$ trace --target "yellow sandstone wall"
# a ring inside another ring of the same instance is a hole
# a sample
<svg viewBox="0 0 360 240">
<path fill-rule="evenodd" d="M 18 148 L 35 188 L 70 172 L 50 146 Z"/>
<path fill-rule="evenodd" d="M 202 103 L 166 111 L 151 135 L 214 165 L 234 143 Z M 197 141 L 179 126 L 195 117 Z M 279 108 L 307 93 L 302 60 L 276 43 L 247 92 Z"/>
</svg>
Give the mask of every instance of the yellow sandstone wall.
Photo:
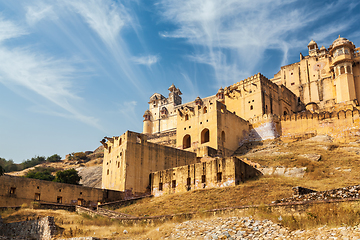
<svg viewBox="0 0 360 240">
<path fill-rule="evenodd" d="M 14 176 L 4 175 L 0 177 L 0 207 L 9 206 L 19 206 L 24 203 L 29 204 L 34 201 L 50 203 L 57 203 L 78 205 L 91 206 L 96 207 L 98 203 L 110 202 L 124 199 L 124 193 L 115 191 L 85 187 L 77 185 L 53 182 Z"/>
<path fill-rule="evenodd" d="M 181 150 L 153 143 L 147 141 L 147 136 L 143 134 L 128 131 L 119 137 L 108 138 L 104 152 L 103 171 L 103 188 L 121 191 L 131 190 L 135 193 L 143 193 L 150 190 L 150 181 L 149 175 L 152 172 L 189 164 L 196 163 L 196 154 L 194 153 Z"/>
<path fill-rule="evenodd" d="M 152 193 L 156 196 L 160 196 L 165 194 L 169 194 L 189 191 L 191 190 L 209 188 L 218 187 L 235 186 L 248 179 L 256 176 L 262 173 L 235 157 L 229 158 L 219 158 L 206 162 L 198 163 L 180 167 L 165 170 L 152 173 Z"/>
<path fill-rule="evenodd" d="M 306 134 L 319 135 L 325 134 L 333 137 L 335 141 L 346 142 L 351 141 L 354 137 L 358 137 L 360 134 L 360 128 L 359 111 L 357 110 L 350 110 L 346 111 L 342 111 L 329 113 L 330 112 L 321 112 L 320 114 L 307 112 L 296 114 L 289 116 L 281 116 L 281 123 L 282 139 L 290 138 L 293 136 L 298 136 Z"/>
<path fill-rule="evenodd" d="M 210 147 L 218 150 L 218 153 L 227 156 L 231 155 L 239 146 L 239 144 L 243 139 L 247 137 L 249 130 L 249 123 L 235 114 L 227 110 L 226 106 L 214 98 L 203 99 L 203 103 L 197 106 L 194 102 L 183 106 L 182 110 L 179 109 L 178 117 L 177 138 L 176 142 L 178 148 L 196 152 L 197 148 Z M 187 144 L 187 140 L 190 136 L 190 144 Z M 207 130 L 208 132 L 208 137 L 204 135 Z"/>
</svg>

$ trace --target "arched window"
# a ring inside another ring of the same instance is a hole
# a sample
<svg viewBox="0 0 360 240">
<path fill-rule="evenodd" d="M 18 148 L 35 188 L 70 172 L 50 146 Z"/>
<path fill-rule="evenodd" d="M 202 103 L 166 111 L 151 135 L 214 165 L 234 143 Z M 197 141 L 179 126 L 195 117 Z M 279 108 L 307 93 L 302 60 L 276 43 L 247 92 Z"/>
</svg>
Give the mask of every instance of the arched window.
<svg viewBox="0 0 360 240">
<path fill-rule="evenodd" d="M 183 149 L 190 148 L 191 146 L 191 136 L 188 134 L 184 136 L 183 141 Z"/>
<path fill-rule="evenodd" d="M 251 105 L 250 108 L 250 110 L 253 110 L 253 105 Z"/>
<path fill-rule="evenodd" d="M 287 114 L 287 112 L 285 110 L 283 114 L 285 117 Z"/>
<path fill-rule="evenodd" d="M 209 142 L 209 135 L 210 137 L 209 133 L 209 129 L 205 128 L 206 129 L 202 130 L 201 135 L 201 143 L 204 143 Z"/>
<path fill-rule="evenodd" d="M 346 72 L 350 74 L 351 73 L 351 69 L 350 66 L 346 66 Z"/>
<path fill-rule="evenodd" d="M 189 120 L 189 115 L 187 113 L 185 116 L 185 121 Z"/>
<path fill-rule="evenodd" d="M 221 113 L 225 113 L 225 107 L 223 106 L 221 106 Z"/>
<path fill-rule="evenodd" d="M 207 113 L 207 107 L 205 107 L 204 106 L 203 111 L 204 114 Z"/>
<path fill-rule="evenodd" d="M 221 141 L 224 142 L 225 142 L 225 133 L 223 130 L 221 133 Z"/>
<path fill-rule="evenodd" d="M 341 66 L 340 69 L 340 74 L 344 74 L 345 73 L 345 69 L 344 66 Z"/>
</svg>

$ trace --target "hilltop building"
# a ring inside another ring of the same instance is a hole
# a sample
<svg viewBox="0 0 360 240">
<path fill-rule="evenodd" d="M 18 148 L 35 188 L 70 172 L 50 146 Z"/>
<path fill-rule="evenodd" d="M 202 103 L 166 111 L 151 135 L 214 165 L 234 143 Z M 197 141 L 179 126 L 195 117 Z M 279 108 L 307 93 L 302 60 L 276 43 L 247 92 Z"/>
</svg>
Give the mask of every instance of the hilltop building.
<svg viewBox="0 0 360 240">
<path fill-rule="evenodd" d="M 244 142 L 280 138 L 284 141 L 312 136 L 319 134 L 328 134 L 338 141 L 348 141 L 359 136 L 360 62 L 359 49 L 350 41 L 339 36 L 327 49 L 323 46 L 319 49 L 317 43 L 312 40 L 308 45 L 309 56 L 300 55 L 300 61 L 283 67 L 270 80 L 260 73 L 224 88 L 220 88 L 216 94 L 202 99 L 198 97 L 192 102 L 182 104 L 181 92 L 174 84 L 170 86 L 168 99 L 157 92 L 150 97 L 149 108 L 144 114 L 143 134 L 127 132 L 124 136 L 102 139 L 102 143 L 105 147 L 103 175 L 103 187 L 115 190 L 132 190 L 137 193 L 151 190 L 154 194 L 172 193 L 202 187 L 226 186 L 225 182 L 238 184 L 247 179 L 259 175 L 257 171 L 240 160 L 232 158 L 232 155 Z M 123 137 L 128 139 L 128 143 L 123 146 L 120 141 Z M 135 141 L 133 136 L 137 136 L 141 140 Z M 119 164 L 119 157 L 124 159 Z M 225 164 L 217 164 L 221 160 Z"/>
</svg>

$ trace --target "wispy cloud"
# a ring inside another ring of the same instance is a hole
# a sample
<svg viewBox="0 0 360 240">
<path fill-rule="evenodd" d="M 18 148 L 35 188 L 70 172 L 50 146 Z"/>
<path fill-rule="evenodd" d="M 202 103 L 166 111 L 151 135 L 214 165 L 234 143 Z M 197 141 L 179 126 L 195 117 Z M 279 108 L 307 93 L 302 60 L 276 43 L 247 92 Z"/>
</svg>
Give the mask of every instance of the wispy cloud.
<svg viewBox="0 0 360 240">
<path fill-rule="evenodd" d="M 41 2 L 37 3 L 39 4 L 29 6 L 27 7 L 26 16 L 26 20 L 29 25 L 33 25 L 44 19 L 48 18 L 52 19 L 56 19 L 58 17 L 53 9 L 53 6 L 45 4 Z"/>
<path fill-rule="evenodd" d="M 124 39 L 121 33 L 122 29 L 126 28 L 130 28 L 136 32 L 137 32 L 140 25 L 137 22 L 136 15 L 127 8 L 120 2 L 108 0 L 99 1 L 95 0 L 79 0 L 75 1 L 71 0 L 64 0 L 63 3 L 67 7 L 79 14 L 93 31 L 97 34 L 108 49 L 110 56 L 115 59 L 118 69 L 120 70 L 118 74 L 126 77 L 123 82 L 130 82 L 141 92 L 143 91 L 141 82 L 138 80 L 144 77 L 142 77 L 137 65 L 132 62 L 132 54 L 130 53 L 128 44 Z"/>
<path fill-rule="evenodd" d="M 8 39 L 20 37 L 20 36 L 28 34 L 28 32 L 23 28 L 11 21 L 5 20 L 1 15 L 0 17 L 0 43 L 3 41 Z"/>
<path fill-rule="evenodd" d="M 76 69 L 70 64 L 68 60 L 55 59 L 42 54 L 30 48 L 10 48 L 0 41 L 0 60 L 2 63 L 0 66 L 0 82 L 11 88 L 17 87 L 24 88 L 38 94 L 53 103 L 72 114 L 77 119 L 92 126 L 99 127 L 96 119 L 82 114 L 71 104 L 74 102 L 82 99 L 71 90 L 73 86 L 70 80 L 76 75 Z M 4 29 L 0 33 L 0 39 L 13 38 L 24 35 L 25 31 L 10 21 L 0 20 L 0 29 Z M 11 27 L 11 32 L 5 29 Z"/>
<path fill-rule="evenodd" d="M 336 22 L 336 32 L 347 28 L 350 24 L 347 19 L 337 19 L 333 22 L 323 23 L 322 27 L 313 25 L 326 16 L 340 9 L 347 11 L 344 1 L 335 1 L 328 4 L 315 4 L 308 2 L 292 0 L 230 0 L 226 1 L 210 0 L 186 0 L 182 1 L 172 0 L 160 0 L 157 4 L 165 21 L 170 21 L 178 27 L 174 31 L 160 32 L 160 36 L 171 38 L 183 38 L 196 49 L 199 54 L 195 53 L 190 59 L 211 65 L 214 69 L 217 80 L 221 83 L 226 82 L 230 83 L 234 81 L 234 77 L 245 77 L 253 73 L 267 49 L 274 49 L 283 51 L 283 64 L 287 60 L 289 48 L 298 48 L 300 43 L 307 44 L 310 35 L 325 37 L 334 33 L 332 26 Z M 300 36 L 299 31 L 306 33 Z M 322 34 L 316 34 L 319 30 Z"/>
<path fill-rule="evenodd" d="M 134 57 L 133 56 L 132 61 L 136 63 L 136 64 L 145 65 L 149 67 L 152 65 L 157 63 L 160 59 L 160 57 L 156 55 L 149 55 L 147 56 Z"/>
</svg>

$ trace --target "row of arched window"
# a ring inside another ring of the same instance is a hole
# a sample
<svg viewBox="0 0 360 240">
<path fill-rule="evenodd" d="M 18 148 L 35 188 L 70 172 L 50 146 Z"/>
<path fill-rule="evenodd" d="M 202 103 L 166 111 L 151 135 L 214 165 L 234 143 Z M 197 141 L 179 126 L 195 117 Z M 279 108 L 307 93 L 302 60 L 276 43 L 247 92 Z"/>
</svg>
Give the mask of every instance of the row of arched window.
<svg viewBox="0 0 360 240">
<path fill-rule="evenodd" d="M 209 129 L 206 128 L 202 130 L 201 135 L 201 144 L 206 143 L 210 141 L 210 133 Z M 186 134 L 183 138 L 183 149 L 186 149 L 191 147 L 191 138 L 190 134 Z M 226 132 L 222 131 L 221 136 L 221 141 L 225 142 L 225 133 Z"/>
</svg>

